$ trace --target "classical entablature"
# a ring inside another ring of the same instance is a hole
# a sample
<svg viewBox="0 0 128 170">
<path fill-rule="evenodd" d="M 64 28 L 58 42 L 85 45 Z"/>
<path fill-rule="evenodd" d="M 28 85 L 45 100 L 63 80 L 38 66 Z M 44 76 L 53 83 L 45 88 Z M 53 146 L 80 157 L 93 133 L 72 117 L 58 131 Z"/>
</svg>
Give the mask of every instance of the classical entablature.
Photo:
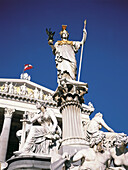
<svg viewBox="0 0 128 170">
<path fill-rule="evenodd" d="M 15 99 L 19 99 L 23 98 L 25 99 L 20 101 L 32 102 L 30 101 L 34 100 L 32 101 L 43 100 L 48 100 L 54 92 L 54 91 L 48 89 L 42 86 L 28 80 L 20 79 L 4 79 L 6 78 L 2 79 L 1 77 L 0 82 L 0 90 L 1 96 L 8 96 L 6 97 L 10 96 L 10 98 Z"/>
<path fill-rule="evenodd" d="M 2 104 L 5 108 L 8 105 L 13 106 L 13 104 L 21 110 L 25 110 L 25 105 L 27 108 L 27 106 L 33 110 L 34 108 L 36 109 L 35 105 L 37 101 L 45 101 L 48 105 L 52 107 L 56 107 L 56 103 L 52 100 L 52 93 L 53 95 L 54 91 L 48 89 L 40 85 L 35 83 L 28 80 L 18 79 L 8 79 L 4 78 L 3 80 L 1 77 L 0 82 L 0 103 L 2 107 Z M 23 103 L 23 108 L 22 106 Z M 8 102 L 5 102 L 6 101 Z"/>
<path fill-rule="evenodd" d="M 14 79 L 0 78 L 0 107 L 5 108 L 5 107 L 14 108 L 17 110 L 24 111 L 37 112 L 36 104 L 39 100 L 39 102 L 44 102 L 49 106 L 47 107 L 51 107 L 54 109 L 56 109 L 57 117 L 61 117 L 57 108 L 57 105 L 55 101 L 53 101 L 52 96 L 54 93 L 54 91 L 35 83 L 28 80 L 20 79 Z M 87 105 L 83 104 L 82 109 L 84 119 L 85 115 L 89 115 L 94 111 L 94 107 L 89 102 L 89 105 Z"/>
</svg>

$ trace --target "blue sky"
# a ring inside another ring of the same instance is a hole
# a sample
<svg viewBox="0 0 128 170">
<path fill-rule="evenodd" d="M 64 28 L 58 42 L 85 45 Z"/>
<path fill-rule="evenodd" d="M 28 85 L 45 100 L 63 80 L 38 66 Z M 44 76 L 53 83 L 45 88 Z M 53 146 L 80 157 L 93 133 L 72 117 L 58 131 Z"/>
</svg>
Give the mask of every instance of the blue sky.
<svg viewBox="0 0 128 170">
<path fill-rule="evenodd" d="M 84 49 L 81 76 L 80 80 L 89 84 L 89 92 L 85 96 L 85 101 L 86 105 L 90 101 L 94 104 L 95 110 L 92 116 L 99 111 L 104 114 L 104 119 L 110 127 L 117 132 L 123 132 L 128 134 L 128 113 L 127 109 L 128 103 L 128 46 L 128 0 L 64 0 L 66 1 L 55 0 L 0 0 L 0 78 L 19 78 L 22 72 L 24 64 L 31 64 L 35 67 L 28 71 L 32 78 L 31 80 L 50 89 L 55 90 L 57 86 L 56 77 L 56 70 L 54 58 L 50 47 L 47 42 L 46 28 L 51 28 L 55 33 L 54 38 L 55 42 L 60 39 L 59 33 L 61 30 L 61 25 L 66 23 L 68 32 L 70 33 L 69 40 L 82 40 L 82 35 L 83 23 L 86 18 L 87 20 L 87 30 L 88 34 Z M 78 65 L 79 64 L 80 50 L 76 56 Z"/>
</svg>

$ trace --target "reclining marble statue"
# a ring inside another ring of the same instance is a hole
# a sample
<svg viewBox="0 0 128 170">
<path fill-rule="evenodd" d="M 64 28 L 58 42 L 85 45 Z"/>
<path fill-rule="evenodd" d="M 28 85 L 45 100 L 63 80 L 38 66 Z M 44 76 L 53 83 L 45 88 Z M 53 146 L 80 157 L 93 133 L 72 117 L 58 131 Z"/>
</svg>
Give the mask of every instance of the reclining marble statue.
<svg viewBox="0 0 128 170">
<path fill-rule="evenodd" d="M 96 114 L 88 124 L 86 131 L 86 137 L 87 141 L 89 141 L 91 148 L 94 144 L 98 144 L 103 137 L 104 139 L 104 136 L 111 136 L 115 135 L 114 131 L 107 125 L 103 119 L 103 116 L 100 112 Z M 104 132 L 99 130 L 103 127 L 102 126 L 107 130 L 110 132 Z"/>
<path fill-rule="evenodd" d="M 122 133 L 115 133 L 104 121 L 102 117 L 104 116 L 100 113 L 97 113 L 88 123 L 86 130 L 87 131 L 86 135 L 86 139 L 89 143 L 89 148 L 79 150 L 76 153 L 73 157 L 72 161 L 75 162 L 81 160 L 81 165 L 77 166 L 73 166 L 73 164 L 71 164 L 70 170 L 123 170 L 128 169 L 128 149 L 126 148 L 128 143 L 128 137 L 126 134 Z M 99 130 L 103 127 L 102 126 L 108 130 L 110 132 L 104 132 Z"/>
<path fill-rule="evenodd" d="M 50 153 L 50 148 L 54 143 L 56 140 L 60 139 L 61 133 L 61 131 L 58 125 L 57 120 L 53 111 L 54 110 L 47 110 L 46 106 L 43 102 L 43 105 L 42 105 L 38 103 L 38 109 L 42 110 L 34 116 L 31 120 L 22 120 L 25 121 L 29 124 L 35 123 L 36 119 L 41 126 L 37 125 L 32 125 L 29 132 L 26 140 L 24 144 L 24 145 L 20 151 L 17 151 L 13 153 L 16 155 L 31 154 L 35 153 L 37 154 Z"/>
<path fill-rule="evenodd" d="M 115 138 L 111 141 L 111 146 L 108 148 L 105 147 L 105 144 L 102 139 L 102 143 L 104 143 L 104 150 L 98 150 L 97 147 L 87 148 L 89 149 L 83 149 L 79 151 L 75 154 L 73 158 L 73 162 L 80 160 L 83 160 L 80 166 L 73 166 L 69 169 L 74 170 L 123 170 L 128 169 L 128 150 L 126 147 L 128 143 L 128 137 L 126 134 L 122 133 L 118 134 L 117 134 Z"/>
</svg>

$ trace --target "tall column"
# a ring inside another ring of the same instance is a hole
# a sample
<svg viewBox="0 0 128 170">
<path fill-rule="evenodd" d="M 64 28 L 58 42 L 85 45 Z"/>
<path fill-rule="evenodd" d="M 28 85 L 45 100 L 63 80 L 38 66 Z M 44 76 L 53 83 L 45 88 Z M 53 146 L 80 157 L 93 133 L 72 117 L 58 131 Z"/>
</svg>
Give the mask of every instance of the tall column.
<svg viewBox="0 0 128 170">
<path fill-rule="evenodd" d="M 5 162 L 6 158 L 7 149 L 8 145 L 9 136 L 11 123 L 11 120 L 13 112 L 15 112 L 15 109 L 7 108 L 5 108 L 4 118 L 5 116 L 3 126 L 0 138 L 0 162 Z"/>
<path fill-rule="evenodd" d="M 72 80 L 64 79 L 62 83 L 61 81 L 61 86 L 58 86 L 58 87 L 53 97 L 53 98 L 57 103 L 59 107 L 60 105 L 60 110 L 62 114 L 62 120 L 63 132 L 62 141 L 62 145 L 84 145 L 86 144 L 86 140 L 85 139 L 82 125 L 81 112 L 81 106 L 83 102 L 84 104 L 84 97 L 83 99 L 84 94 L 86 94 L 88 89 L 87 87 L 87 83 L 83 83 Z"/>
<path fill-rule="evenodd" d="M 85 144 L 85 139 L 82 126 L 81 111 L 81 105 L 76 101 L 70 100 L 72 101 L 68 101 L 62 104 L 61 108 L 62 116 L 63 133 L 63 140 L 62 145 L 80 145 Z"/>
</svg>

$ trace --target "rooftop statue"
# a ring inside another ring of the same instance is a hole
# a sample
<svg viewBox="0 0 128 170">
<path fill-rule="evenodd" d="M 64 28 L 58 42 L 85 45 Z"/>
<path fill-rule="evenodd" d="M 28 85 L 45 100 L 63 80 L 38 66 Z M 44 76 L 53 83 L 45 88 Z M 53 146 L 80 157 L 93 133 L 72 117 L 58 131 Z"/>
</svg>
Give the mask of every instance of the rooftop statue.
<svg viewBox="0 0 128 170">
<path fill-rule="evenodd" d="M 56 56 L 55 59 L 57 71 L 58 80 L 58 84 L 59 84 L 61 79 L 64 78 L 70 79 L 72 80 L 76 80 L 76 78 L 77 72 L 76 74 L 77 69 L 77 65 L 75 55 L 75 53 L 77 53 L 80 47 L 80 46 L 84 44 L 86 40 L 87 32 L 85 28 L 86 24 L 86 22 L 83 31 L 83 36 L 82 41 L 70 41 L 68 40 L 69 36 L 69 34 L 67 30 L 66 31 L 67 25 L 62 25 L 62 29 L 60 33 L 61 37 L 61 40 L 58 40 L 53 46 L 53 36 L 55 32 L 53 34 L 50 28 L 49 32 L 47 28 L 46 31 L 49 37 L 48 39 L 48 43 L 51 47 L 55 56 Z"/>
<path fill-rule="evenodd" d="M 7 93 L 9 88 L 8 83 L 7 81 L 4 85 L 4 90 L 2 90 L 6 93 Z"/>
</svg>

